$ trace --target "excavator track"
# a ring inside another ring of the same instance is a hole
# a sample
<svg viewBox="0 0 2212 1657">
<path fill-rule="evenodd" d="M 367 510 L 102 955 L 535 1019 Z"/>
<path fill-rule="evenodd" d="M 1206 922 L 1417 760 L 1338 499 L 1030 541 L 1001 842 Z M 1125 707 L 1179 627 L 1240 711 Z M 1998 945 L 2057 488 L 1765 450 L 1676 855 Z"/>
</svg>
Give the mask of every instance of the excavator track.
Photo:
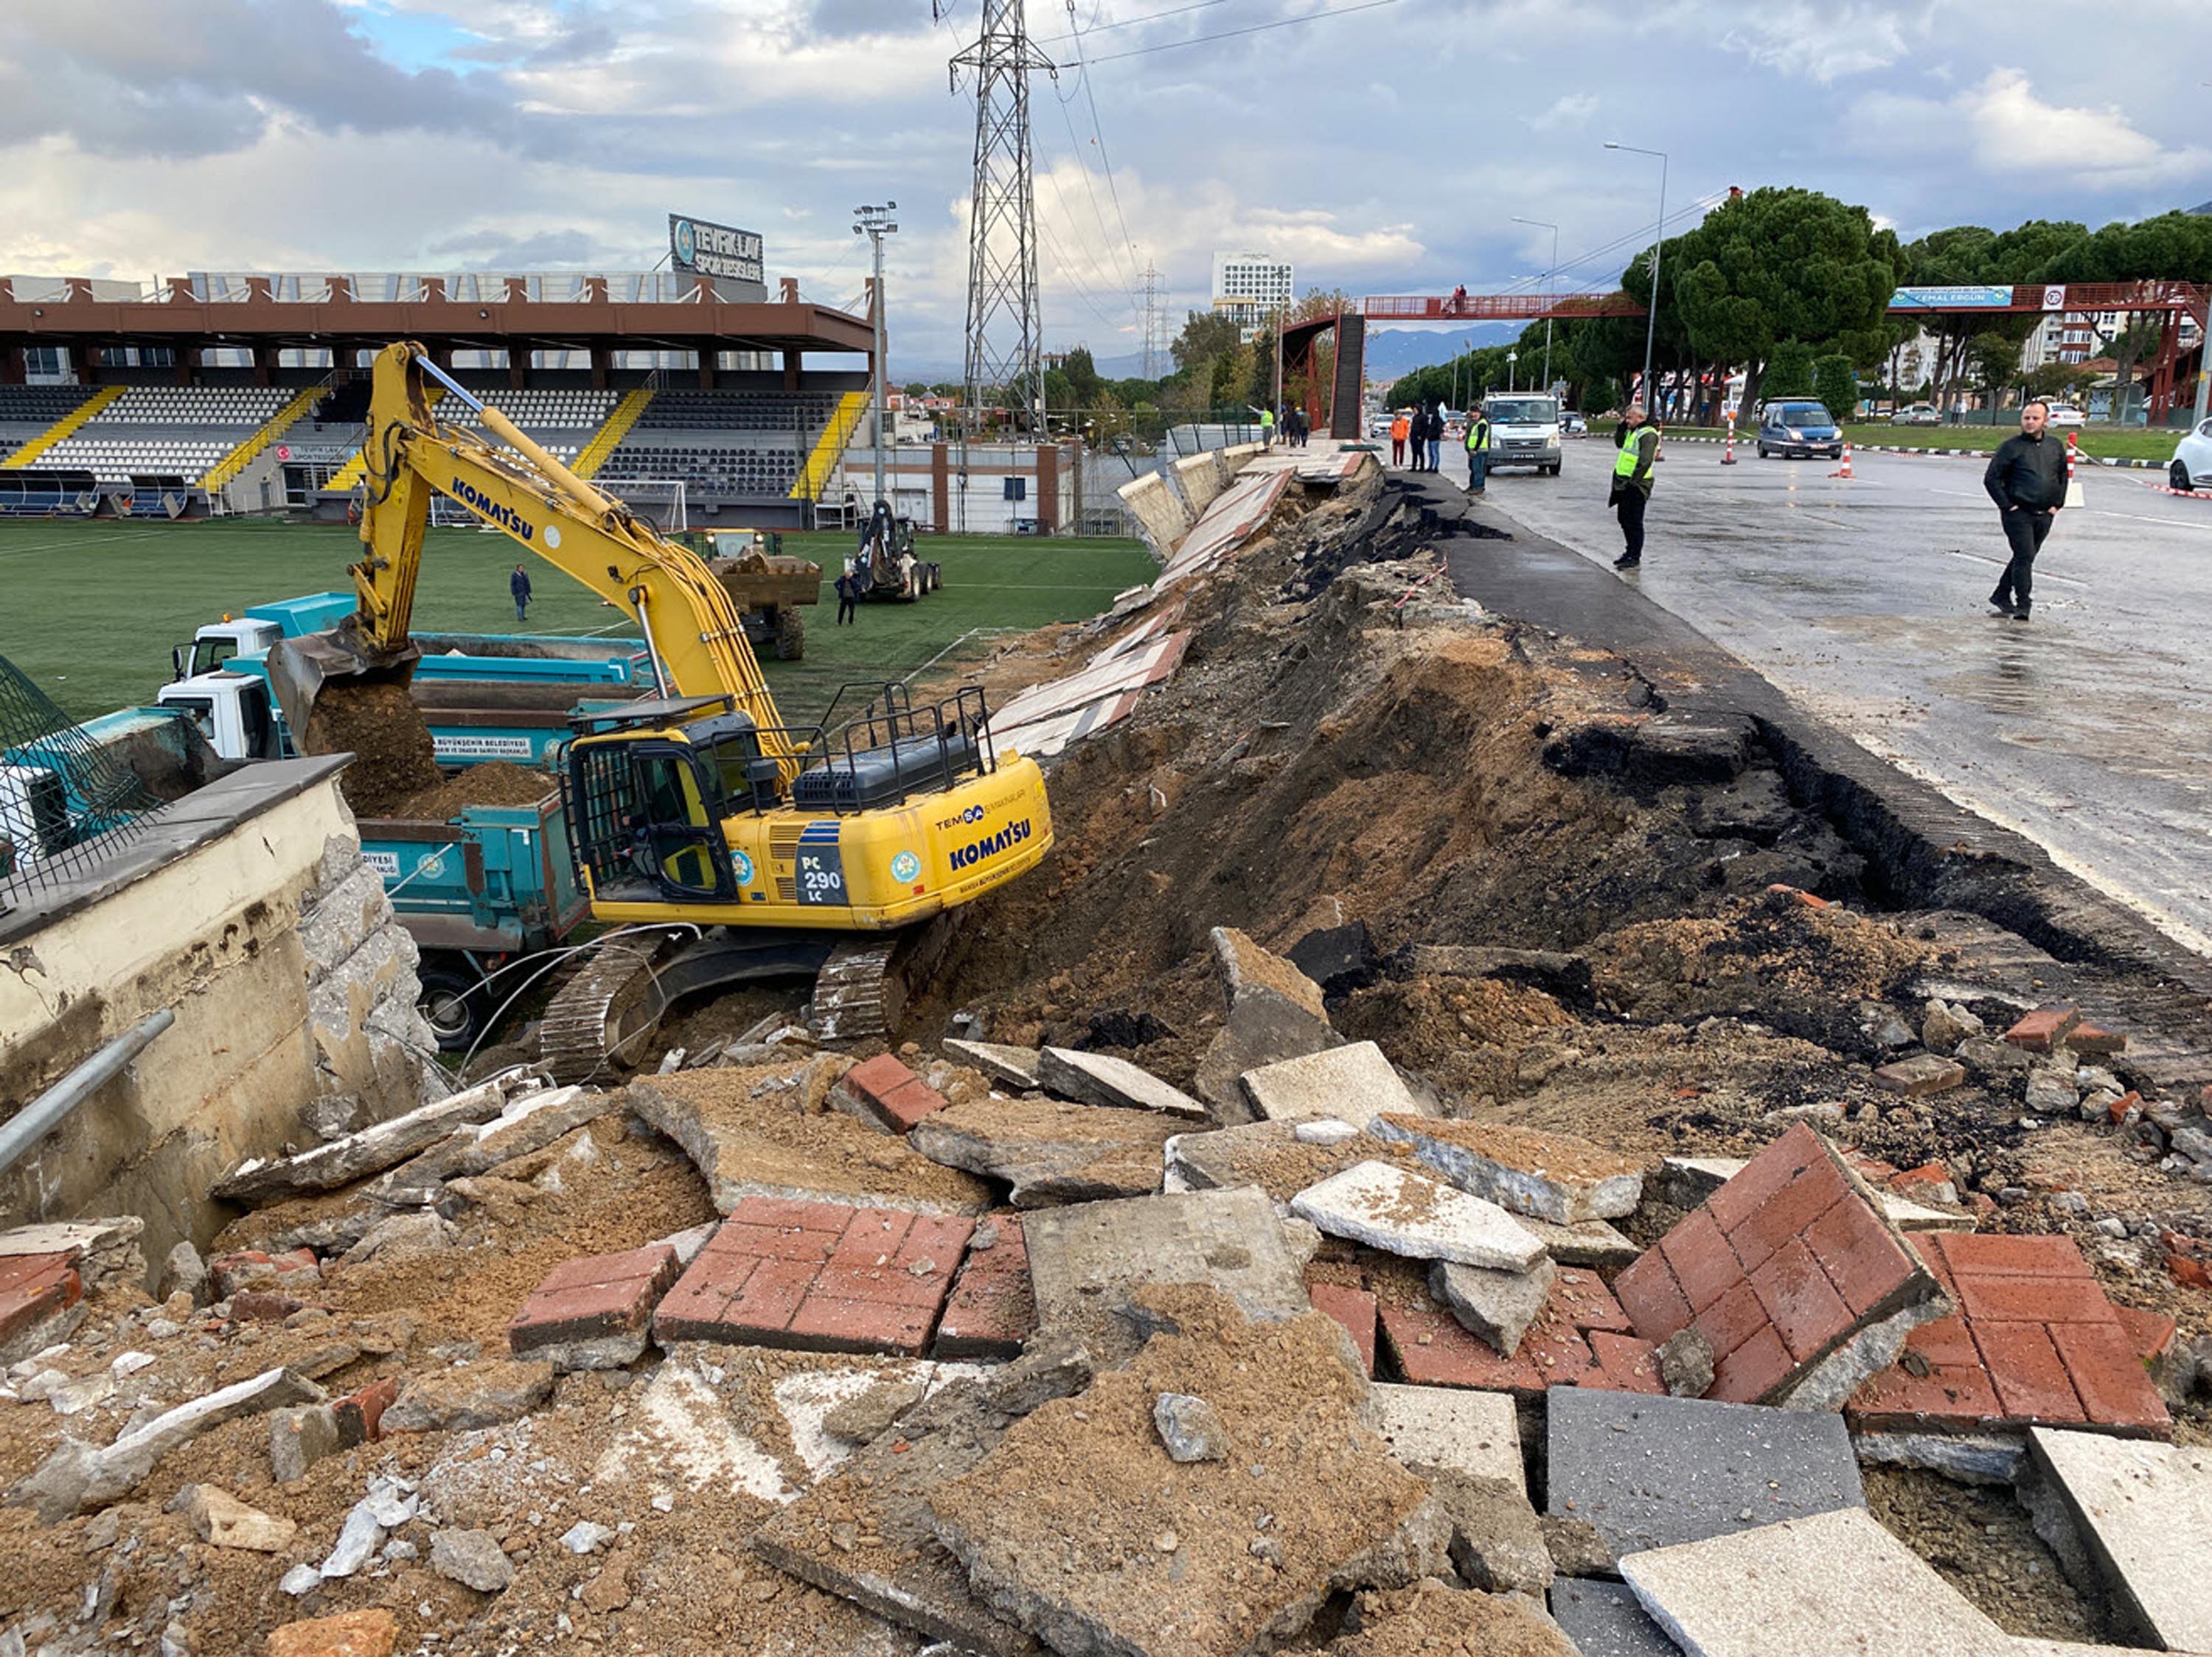
<svg viewBox="0 0 2212 1657">
<path fill-rule="evenodd" d="M 944 960 L 955 934 L 951 917 L 941 915 L 934 920 L 890 937 L 854 938 L 838 944 L 816 977 L 811 1027 L 821 1043 L 841 1045 L 894 1037 L 914 990 L 927 985 Z"/>
<path fill-rule="evenodd" d="M 547 1008 L 539 1032 L 541 1061 L 558 1084 L 580 1084 L 604 1073 L 626 1046 L 657 1023 L 665 1003 L 654 978 L 654 967 L 684 933 L 632 935 L 594 953 L 556 992 Z"/>
</svg>

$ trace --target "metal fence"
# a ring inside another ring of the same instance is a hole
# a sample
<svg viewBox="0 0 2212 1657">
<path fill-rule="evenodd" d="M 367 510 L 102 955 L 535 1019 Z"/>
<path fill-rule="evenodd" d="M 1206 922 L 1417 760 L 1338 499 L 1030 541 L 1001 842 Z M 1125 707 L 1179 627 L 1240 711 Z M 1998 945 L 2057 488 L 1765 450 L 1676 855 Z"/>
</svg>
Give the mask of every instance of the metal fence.
<svg viewBox="0 0 2212 1657">
<path fill-rule="evenodd" d="M 0 658 L 0 913 L 77 879 L 139 834 L 161 804 L 125 763 L 103 746 L 94 731 L 71 722 L 62 710 L 5 658 Z"/>
</svg>

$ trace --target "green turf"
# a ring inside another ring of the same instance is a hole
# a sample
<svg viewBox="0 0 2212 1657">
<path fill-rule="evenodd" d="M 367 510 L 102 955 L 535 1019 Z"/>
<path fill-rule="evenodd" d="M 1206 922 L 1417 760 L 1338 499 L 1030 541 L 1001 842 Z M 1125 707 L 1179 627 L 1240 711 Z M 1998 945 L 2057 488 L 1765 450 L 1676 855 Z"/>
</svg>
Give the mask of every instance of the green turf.
<svg viewBox="0 0 2212 1657">
<path fill-rule="evenodd" d="M 170 646 L 190 638 L 198 625 L 258 602 L 349 587 L 345 567 L 359 552 L 350 529 L 229 522 L 76 525 L 40 521 L 0 524 L 0 652 L 76 718 L 148 700 L 168 675 Z M 1116 593 L 1158 573 L 1136 541 L 978 537 L 926 537 L 921 550 L 945 564 L 943 589 L 913 605 L 865 603 L 856 626 L 834 628 L 835 597 L 829 586 L 849 536 L 787 536 L 784 548 L 825 564 L 824 602 L 808 611 L 806 660 L 763 664 L 787 718 L 797 724 L 817 718 L 843 679 L 907 678 L 941 655 L 951 664 L 981 655 L 995 629 L 1021 630 L 1094 615 Z M 416 624 L 439 631 L 517 631 L 506 583 L 519 550 L 506 538 L 455 529 L 431 532 L 417 587 Z M 634 634 L 634 626 L 550 564 L 526 557 L 535 591 L 527 631 Z"/>
<path fill-rule="evenodd" d="M 1893 426 L 1886 423 L 1851 423 L 1844 428 L 1846 437 L 1855 444 L 1917 448 L 1992 448 L 2019 430 L 2017 411 L 2002 411 L 1998 426 L 1974 423 L 1935 427 Z M 2169 460 L 2184 432 L 2136 428 L 2123 429 L 2092 425 L 2075 429 L 2081 453 L 2097 459 Z M 1740 431 L 1739 442 L 1745 442 L 1745 434 Z M 1755 445 L 1755 432 L 1749 439 Z"/>
</svg>

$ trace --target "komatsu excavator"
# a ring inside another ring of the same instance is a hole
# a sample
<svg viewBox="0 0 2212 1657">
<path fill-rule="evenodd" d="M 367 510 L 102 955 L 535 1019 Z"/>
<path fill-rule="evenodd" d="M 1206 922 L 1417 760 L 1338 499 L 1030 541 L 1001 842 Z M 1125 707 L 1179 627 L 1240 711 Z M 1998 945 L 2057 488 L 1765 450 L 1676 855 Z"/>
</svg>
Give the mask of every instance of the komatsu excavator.
<svg viewBox="0 0 2212 1657">
<path fill-rule="evenodd" d="M 1036 866 L 1054 844 L 1046 786 L 1034 759 L 994 750 L 981 688 L 918 708 L 901 684 L 844 687 L 867 692 L 866 706 L 838 724 L 793 728 L 780 716 L 726 590 L 695 552 L 662 538 L 619 502 L 582 480 L 438 367 L 419 344 L 397 343 L 375 360 L 367 433 L 362 560 L 350 567 L 358 607 L 335 629 L 275 646 L 270 677 L 293 732 L 309 732 L 318 700 L 356 685 L 406 681 L 419 655 L 408 630 L 432 498 L 442 495 L 634 616 L 651 653 L 659 696 L 575 719 L 562 774 L 570 838 L 597 919 L 634 929 L 594 953 L 557 991 L 542 1024 L 543 1057 L 560 1080 L 582 1079 L 633 1043 L 679 995 L 747 978 L 815 972 L 814 1026 L 825 1040 L 888 1034 L 896 1026 L 923 926 Z M 432 381 L 478 414 L 483 433 L 441 422 L 428 397 Z"/>
</svg>

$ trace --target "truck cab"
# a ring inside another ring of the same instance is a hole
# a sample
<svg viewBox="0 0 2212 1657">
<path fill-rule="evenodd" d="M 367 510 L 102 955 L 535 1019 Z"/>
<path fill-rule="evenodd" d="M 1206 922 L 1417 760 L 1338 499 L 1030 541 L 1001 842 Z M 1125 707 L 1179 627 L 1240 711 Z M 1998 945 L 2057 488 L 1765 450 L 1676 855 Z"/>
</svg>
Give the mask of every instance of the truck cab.
<svg viewBox="0 0 2212 1657">
<path fill-rule="evenodd" d="M 240 617 L 224 616 L 220 621 L 200 626 L 189 645 L 180 643 L 173 649 L 173 678 L 182 680 L 215 671 L 237 658 L 262 659 L 279 639 L 301 637 L 331 628 L 355 608 L 356 600 L 351 594 L 320 593 L 249 607 Z"/>
<path fill-rule="evenodd" d="M 185 712 L 220 758 L 230 760 L 261 760 L 283 758 L 287 746 L 266 679 L 254 674 L 219 669 L 190 674 L 160 688 L 156 694 L 157 705 Z"/>
<path fill-rule="evenodd" d="M 1493 472 L 1510 466 L 1528 466 L 1547 475 L 1558 476 L 1562 467 L 1561 413 L 1558 399 L 1546 394 L 1498 393 L 1485 397 L 1482 409 L 1491 425 L 1487 469 Z"/>
</svg>

